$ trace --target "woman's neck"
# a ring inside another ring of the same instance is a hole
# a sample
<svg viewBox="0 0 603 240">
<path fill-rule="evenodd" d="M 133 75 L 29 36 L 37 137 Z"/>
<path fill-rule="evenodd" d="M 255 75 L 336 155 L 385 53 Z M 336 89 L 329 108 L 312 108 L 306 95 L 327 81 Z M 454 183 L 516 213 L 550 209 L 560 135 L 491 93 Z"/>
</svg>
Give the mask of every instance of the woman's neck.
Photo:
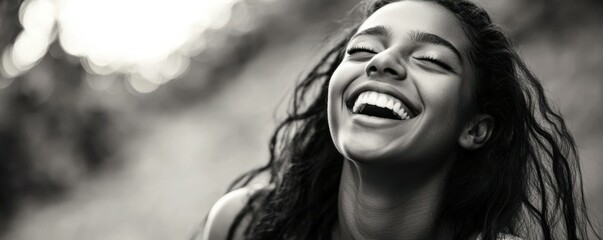
<svg viewBox="0 0 603 240">
<path fill-rule="evenodd" d="M 433 239 L 445 239 L 446 227 L 437 221 L 440 209 L 446 175 L 449 167 L 442 167 L 427 171 L 420 171 L 415 168 L 407 167 L 397 169 L 391 166 L 367 166 L 347 159 L 343 164 L 338 204 L 338 223 L 334 232 L 336 239 L 346 240 L 367 239 L 405 239 L 410 240 Z"/>
</svg>

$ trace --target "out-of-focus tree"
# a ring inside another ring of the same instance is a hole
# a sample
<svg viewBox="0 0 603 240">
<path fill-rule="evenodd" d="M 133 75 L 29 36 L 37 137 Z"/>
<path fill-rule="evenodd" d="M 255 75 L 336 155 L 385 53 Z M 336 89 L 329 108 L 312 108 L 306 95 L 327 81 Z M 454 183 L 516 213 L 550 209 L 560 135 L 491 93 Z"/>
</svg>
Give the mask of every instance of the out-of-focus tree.
<svg viewBox="0 0 603 240">
<path fill-rule="evenodd" d="M 59 199 L 66 190 L 82 178 L 103 168 L 113 157 L 119 146 L 116 141 L 121 134 L 117 131 L 111 112 L 101 107 L 88 106 L 81 104 L 82 68 L 79 64 L 72 64 L 64 58 L 55 58 L 47 55 L 30 71 L 9 80 L 5 74 L 0 81 L 13 81 L 0 92 L 0 234 L 10 226 L 10 221 L 24 204 L 34 204 Z M 0 49 L 3 50 L 13 43 L 21 29 L 19 22 L 19 8 L 21 1 L 2 1 L 0 5 Z M 50 48 L 59 47 L 54 44 Z"/>
<path fill-rule="evenodd" d="M 289 30 L 293 25 L 301 30 L 306 26 L 305 22 L 327 18 L 332 9 L 341 5 L 341 1 L 322 2 L 315 0 L 305 2 L 244 0 L 234 4 L 231 9 L 233 17 L 220 29 L 208 29 L 203 36 L 206 46 L 194 59 L 190 70 L 178 80 L 165 86 L 158 91 L 148 95 L 131 95 L 126 90 L 112 95 L 106 92 L 94 93 L 86 84 L 85 77 L 102 77 L 86 71 L 82 65 L 87 59 L 75 57 L 64 51 L 58 41 L 50 42 L 48 50 L 31 68 L 13 76 L 6 74 L 0 76 L 3 86 L 0 91 L 0 234 L 9 228 L 11 220 L 26 204 L 42 204 L 48 201 L 58 201 L 67 195 L 69 189 L 81 181 L 112 166 L 119 166 L 121 160 L 119 154 L 121 148 L 126 144 L 126 135 L 135 132 L 136 127 L 126 120 L 131 117 L 140 118 L 136 114 L 146 111 L 165 111 L 169 109 L 182 109 L 209 98 L 238 74 L 240 70 L 267 46 L 271 44 L 279 44 L 296 37 Z M 0 52 L 8 52 L 24 29 L 20 22 L 20 12 L 27 1 L 2 1 L 0 5 Z M 127 84 L 119 73 L 111 77 L 120 89 Z M 121 99 L 107 104 L 103 98 Z M 58 26 L 53 26 L 55 32 Z"/>
</svg>

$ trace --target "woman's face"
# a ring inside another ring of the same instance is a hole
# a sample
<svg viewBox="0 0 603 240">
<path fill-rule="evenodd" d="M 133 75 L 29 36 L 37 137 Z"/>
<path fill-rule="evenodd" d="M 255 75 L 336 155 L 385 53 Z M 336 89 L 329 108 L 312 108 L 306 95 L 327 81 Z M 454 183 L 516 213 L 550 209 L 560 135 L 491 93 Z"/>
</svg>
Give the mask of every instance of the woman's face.
<svg viewBox="0 0 603 240">
<path fill-rule="evenodd" d="M 354 37 L 349 41 L 344 59 L 331 77 L 328 96 L 328 117 L 330 130 L 336 147 L 346 158 L 361 162 L 390 162 L 427 163 L 449 158 L 458 147 L 457 140 L 464 125 L 463 118 L 470 94 L 473 75 L 466 53 L 469 47 L 469 43 L 460 23 L 453 14 L 441 6 L 427 2 L 404 1 L 389 4 L 376 11 L 360 27 Z"/>
</svg>

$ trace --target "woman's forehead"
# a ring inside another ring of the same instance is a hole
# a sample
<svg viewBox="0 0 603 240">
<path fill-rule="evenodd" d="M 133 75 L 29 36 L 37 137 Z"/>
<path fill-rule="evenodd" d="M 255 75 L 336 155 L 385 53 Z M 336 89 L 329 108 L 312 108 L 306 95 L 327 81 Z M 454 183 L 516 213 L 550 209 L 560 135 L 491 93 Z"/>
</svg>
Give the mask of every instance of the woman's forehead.
<svg viewBox="0 0 603 240">
<path fill-rule="evenodd" d="M 391 33 L 392 40 L 403 39 L 409 39 L 413 33 L 420 32 L 424 32 L 436 35 L 445 40 L 451 43 L 458 49 L 462 51 L 469 46 L 467 37 L 460 23 L 453 13 L 441 6 L 430 2 L 406 1 L 401 1 L 386 5 L 375 12 L 364 21 L 358 30 L 358 32 L 377 26 L 382 26 L 388 29 Z"/>
</svg>

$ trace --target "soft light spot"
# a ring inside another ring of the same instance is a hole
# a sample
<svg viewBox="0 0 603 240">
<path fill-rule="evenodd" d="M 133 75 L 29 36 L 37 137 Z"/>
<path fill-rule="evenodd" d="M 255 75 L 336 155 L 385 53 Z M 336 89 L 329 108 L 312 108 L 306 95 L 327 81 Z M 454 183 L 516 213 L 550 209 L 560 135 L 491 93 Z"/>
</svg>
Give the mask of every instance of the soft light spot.
<svg viewBox="0 0 603 240">
<path fill-rule="evenodd" d="M 142 77 L 142 76 L 135 74 L 131 74 L 133 75 L 128 76 L 127 80 L 131 89 L 135 91 L 130 93 L 141 93 L 143 94 L 150 93 L 156 90 L 159 86 L 159 84 L 157 84 Z"/>
<path fill-rule="evenodd" d="M 25 1 L 22 5 L 19 13 L 20 21 L 23 27 L 27 31 L 31 31 L 43 33 L 49 35 L 54 26 L 56 17 L 56 12 L 55 5 L 51 1 L 47 0 L 33 0 L 29 1 Z"/>
<path fill-rule="evenodd" d="M 106 90 L 110 88 L 112 86 L 115 81 L 115 77 L 113 76 L 109 76 L 90 74 L 86 74 L 84 77 L 86 81 L 90 87 L 96 90 Z"/>
<path fill-rule="evenodd" d="M 48 49 L 48 36 L 32 33 L 29 31 L 24 31 L 19 34 L 14 44 L 12 55 L 12 59 L 15 67 L 21 71 L 25 71 L 31 68 L 38 61 L 43 57 Z"/>
<path fill-rule="evenodd" d="M 4 78 L 14 78 L 18 76 L 22 73 L 22 71 L 18 69 L 15 65 L 13 61 L 13 55 L 12 57 L 13 47 L 9 46 L 3 51 L 2 56 L 2 60 L 1 58 L 2 65 L 0 69 L 0 72 Z"/>
</svg>

